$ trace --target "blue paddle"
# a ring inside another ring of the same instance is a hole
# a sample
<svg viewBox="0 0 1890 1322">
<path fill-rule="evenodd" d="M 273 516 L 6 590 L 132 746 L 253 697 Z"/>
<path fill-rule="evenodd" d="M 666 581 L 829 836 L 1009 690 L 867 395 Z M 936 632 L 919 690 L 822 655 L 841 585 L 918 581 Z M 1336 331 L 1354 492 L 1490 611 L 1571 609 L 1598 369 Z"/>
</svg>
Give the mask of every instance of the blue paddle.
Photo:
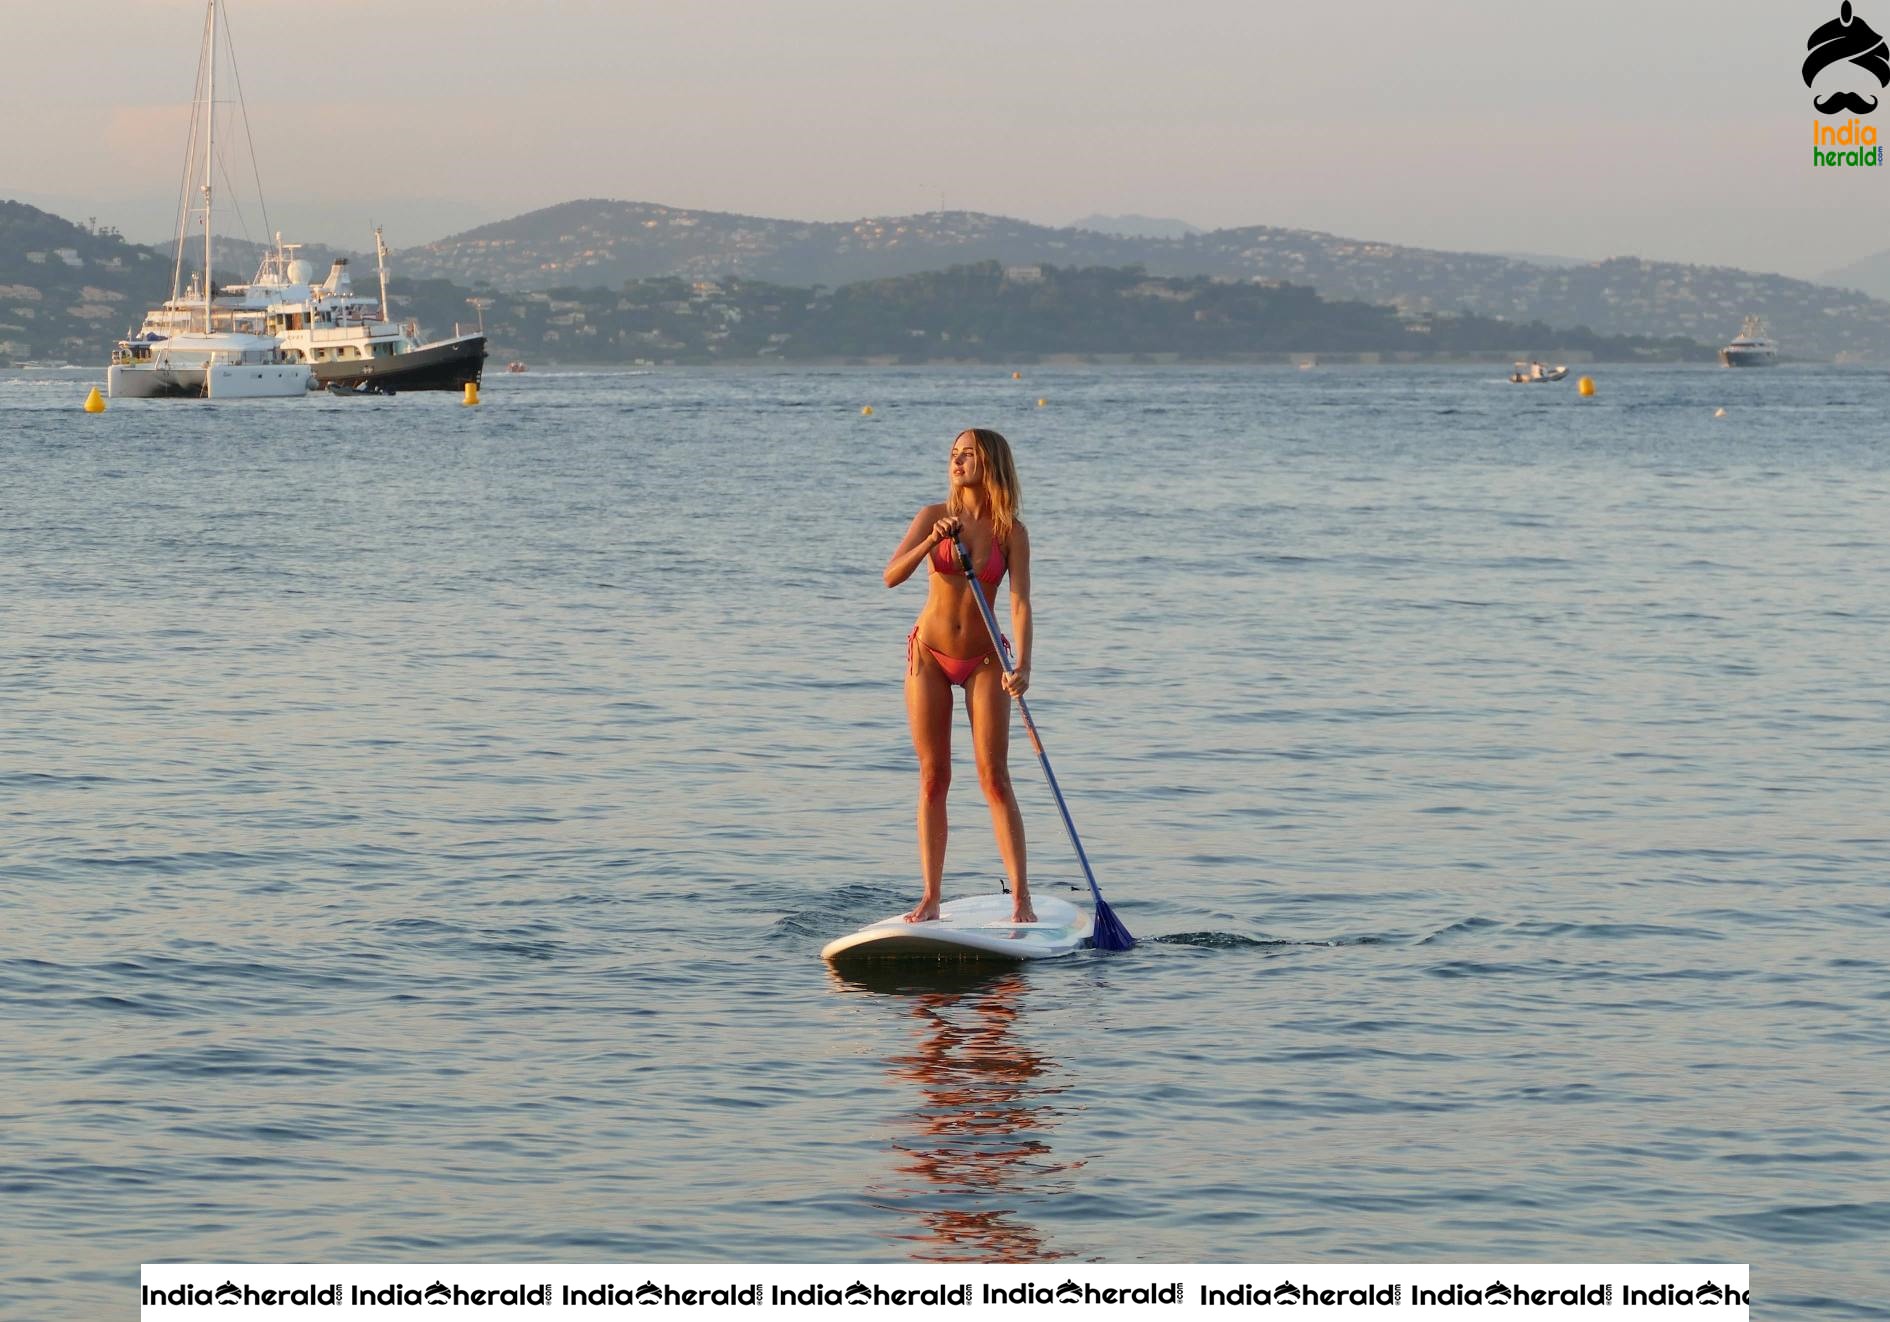
<svg viewBox="0 0 1890 1322">
<path fill-rule="evenodd" d="M 1028 707 L 1021 695 L 1014 698 L 1060 813 L 1062 821 L 1091 890 L 1095 905 L 1093 943 L 1099 950 L 1124 951 L 1134 948 L 1135 940 L 1104 900 L 1078 835 Z M 954 534 L 953 540 L 959 562 L 975 598 L 1006 676 L 1014 673 L 1014 665 L 980 581 L 973 570 L 970 557 L 961 536 Z"/>
</svg>

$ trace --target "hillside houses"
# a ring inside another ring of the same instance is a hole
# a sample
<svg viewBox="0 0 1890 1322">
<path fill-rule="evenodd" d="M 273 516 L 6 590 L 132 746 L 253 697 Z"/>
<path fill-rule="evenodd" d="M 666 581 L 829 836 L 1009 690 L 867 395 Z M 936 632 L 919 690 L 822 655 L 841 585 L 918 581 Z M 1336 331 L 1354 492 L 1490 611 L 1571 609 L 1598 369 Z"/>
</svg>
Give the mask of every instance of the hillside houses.
<svg viewBox="0 0 1890 1322">
<path fill-rule="evenodd" d="M 1253 345 L 1255 308 L 1292 319 L 1319 315 L 1302 297 L 1380 308 L 1376 352 L 1455 352 L 1465 315 L 1511 323 L 1524 343 L 1537 333 L 1606 341 L 1681 339 L 1711 349 L 1725 342 L 1751 313 L 1764 315 L 1786 358 L 1890 362 L 1890 304 L 1850 291 L 1755 272 L 1618 257 L 1591 263 L 1548 264 L 1263 226 L 1153 239 L 1047 227 L 985 214 L 947 211 L 834 223 L 776 220 L 591 199 L 547 209 L 395 255 L 396 292 L 435 326 L 452 325 L 470 293 L 500 300 L 489 325 L 496 343 L 528 356 L 547 343 L 609 361 L 623 344 L 706 357 L 763 353 L 789 359 L 816 354 L 817 330 L 838 356 L 872 356 L 945 346 L 1001 352 L 984 327 L 927 320 L 937 311 L 970 307 L 986 271 L 998 290 L 1039 294 L 1085 270 L 1115 303 L 1141 305 L 1145 324 L 1161 324 L 1162 306 L 1190 304 L 1192 325 L 1230 327 L 1228 344 Z M 170 256 L 20 204 L 0 202 L 0 327 L 10 355 L 98 360 L 137 310 L 161 301 L 170 284 Z M 1047 340 L 1033 352 L 1052 353 L 1080 329 L 1027 319 Z M 914 314 L 884 325 L 875 299 L 895 296 L 912 302 Z M 218 235 L 219 265 L 241 270 L 245 245 Z M 874 334 L 888 341 L 871 351 L 855 348 Z M 862 292 L 887 280 L 914 283 Z"/>
<path fill-rule="evenodd" d="M 74 223 L 21 203 L 0 200 L 0 359 L 33 359 L 101 363 L 110 346 L 146 308 L 161 300 L 169 288 L 171 265 L 150 248 L 129 244 L 113 229 Z"/>
<path fill-rule="evenodd" d="M 1391 307 L 1325 301 L 1309 288 L 1267 278 L 1159 277 L 1137 269 L 1035 267 L 1032 279 L 994 262 L 819 290 L 798 289 L 732 276 L 711 280 L 670 276 L 631 282 L 615 289 L 573 287 L 493 297 L 486 322 L 495 353 L 537 361 L 697 363 L 759 361 L 1027 361 L 1047 355 L 1093 360 L 1287 362 L 1306 352 L 1388 361 L 1512 357 L 1520 344 L 1556 345 L 1576 358 L 1711 359 L 1706 345 L 1624 340 L 1446 313 L 1409 321 Z M 434 290 L 443 309 L 464 295 L 458 287 Z M 422 298 L 397 288 L 397 295 L 429 316 Z"/>
<path fill-rule="evenodd" d="M 1760 273 L 1623 258 L 1569 265 L 1547 265 L 1493 255 L 1422 249 L 1303 230 L 1256 226 L 1169 238 L 1130 238 L 1084 230 L 1051 228 L 979 213 L 944 211 L 830 223 L 778 220 L 596 199 L 556 207 L 399 254 L 401 270 L 509 291 L 566 281 L 608 286 L 671 274 L 710 280 L 734 276 L 790 286 L 836 286 L 996 260 L 1019 282 L 1042 265 L 1141 267 L 1151 276 L 1275 280 L 1316 288 L 1324 297 L 1396 307 L 1411 317 L 1457 311 L 1594 330 L 1601 335 L 1687 336 L 1715 346 L 1736 332 L 1746 314 L 1763 313 L 1787 355 L 1823 360 L 1842 355 L 1890 361 L 1890 305 L 1858 293 Z"/>
</svg>

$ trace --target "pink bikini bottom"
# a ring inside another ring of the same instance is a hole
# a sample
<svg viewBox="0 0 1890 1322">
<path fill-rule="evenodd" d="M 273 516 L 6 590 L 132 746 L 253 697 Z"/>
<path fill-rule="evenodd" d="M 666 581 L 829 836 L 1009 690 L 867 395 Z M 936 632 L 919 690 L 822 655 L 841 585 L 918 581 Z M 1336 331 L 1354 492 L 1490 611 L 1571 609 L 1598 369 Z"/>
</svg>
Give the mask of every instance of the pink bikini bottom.
<svg viewBox="0 0 1890 1322">
<path fill-rule="evenodd" d="M 916 625 L 908 637 L 907 661 L 909 673 L 916 673 L 915 645 L 924 647 L 934 657 L 951 685 L 963 686 L 982 666 L 991 662 L 995 658 L 990 653 L 971 658 L 952 657 L 917 641 L 918 630 Z M 1005 648 L 1009 646 L 1009 638 L 1003 638 Z"/>
</svg>

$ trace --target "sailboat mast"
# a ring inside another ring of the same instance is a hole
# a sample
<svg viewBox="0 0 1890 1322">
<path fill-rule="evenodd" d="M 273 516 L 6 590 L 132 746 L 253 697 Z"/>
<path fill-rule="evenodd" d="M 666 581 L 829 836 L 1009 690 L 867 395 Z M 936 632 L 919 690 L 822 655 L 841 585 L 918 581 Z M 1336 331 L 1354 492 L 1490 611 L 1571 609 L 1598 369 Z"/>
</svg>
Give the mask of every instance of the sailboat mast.
<svg viewBox="0 0 1890 1322">
<path fill-rule="evenodd" d="M 213 235 L 212 216 L 212 196 L 214 153 L 214 124 L 216 49 L 217 34 L 216 15 L 218 0 L 209 0 L 209 30 L 207 84 L 205 108 L 205 169 L 202 187 L 205 235 L 204 266 L 204 328 L 206 333 L 213 331 L 211 259 Z"/>
<path fill-rule="evenodd" d="M 386 268 L 385 263 L 386 251 L 380 225 L 375 227 L 377 265 L 379 274 L 380 294 L 380 319 L 384 322 L 392 322 L 392 317 L 388 302 Z"/>
</svg>

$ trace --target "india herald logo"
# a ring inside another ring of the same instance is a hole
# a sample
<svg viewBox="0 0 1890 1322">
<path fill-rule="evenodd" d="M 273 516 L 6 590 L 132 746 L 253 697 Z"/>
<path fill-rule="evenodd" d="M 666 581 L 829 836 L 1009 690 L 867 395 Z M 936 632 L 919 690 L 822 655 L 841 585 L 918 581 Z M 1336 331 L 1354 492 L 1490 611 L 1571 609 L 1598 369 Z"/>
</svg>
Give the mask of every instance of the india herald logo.
<svg viewBox="0 0 1890 1322">
<path fill-rule="evenodd" d="M 1834 65 L 1847 64 L 1862 69 L 1874 77 L 1879 89 L 1890 86 L 1890 45 L 1860 16 L 1855 16 L 1850 0 L 1844 0 L 1838 18 L 1819 26 L 1807 41 L 1808 55 L 1801 70 L 1805 85 L 1810 88 L 1820 73 Z M 1869 114 L 1878 106 L 1876 95 L 1866 96 L 1850 89 L 1842 89 L 1814 99 L 1813 104 L 1820 113 L 1830 115 L 1842 113 Z M 1854 77 L 1847 68 L 1843 74 Z"/>
</svg>

